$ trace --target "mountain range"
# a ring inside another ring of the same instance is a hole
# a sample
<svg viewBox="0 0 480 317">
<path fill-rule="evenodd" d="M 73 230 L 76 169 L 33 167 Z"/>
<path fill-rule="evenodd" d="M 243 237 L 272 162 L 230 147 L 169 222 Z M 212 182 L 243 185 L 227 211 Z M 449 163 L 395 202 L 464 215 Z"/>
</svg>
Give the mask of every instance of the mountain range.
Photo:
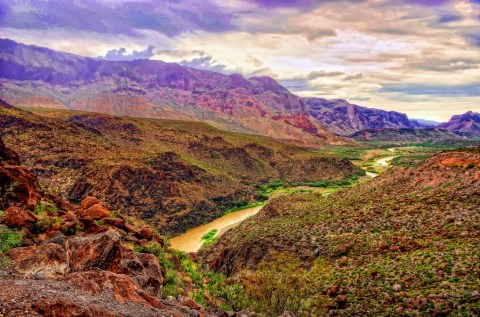
<svg viewBox="0 0 480 317">
<path fill-rule="evenodd" d="M 347 144 L 352 142 L 344 137 L 364 129 L 381 128 L 420 128 L 429 126 L 416 120 L 410 120 L 404 113 L 367 108 L 351 104 L 344 100 L 329 100 L 317 98 L 302 98 L 293 94 L 269 76 L 245 78 L 238 74 L 227 75 L 154 60 L 112 61 L 83 57 L 30 45 L 24 45 L 4 38 L 0 43 L 0 96 L 13 105 L 54 108 L 64 108 L 128 116 L 203 121 L 230 131 L 259 134 L 313 148 L 320 147 L 326 144 Z M 446 129 L 478 130 L 478 122 L 462 128 L 459 124 L 444 125 Z"/>
<path fill-rule="evenodd" d="M 267 76 L 246 78 L 238 74 L 228 75 L 155 60 L 114 61 L 90 58 L 19 43 L 6 39 L 0 39 L 0 97 L 9 103 L 20 106 L 74 109 L 115 115 L 197 121 L 203 121 L 225 130 L 269 136 L 284 141 L 311 148 L 320 148 L 327 144 L 342 145 L 350 144 L 354 141 L 345 137 L 365 129 L 411 129 L 431 127 L 431 123 L 411 120 L 403 113 L 374 109 L 351 104 L 344 100 L 329 100 L 318 98 L 302 98 L 293 94 L 273 79 Z M 455 122 L 439 125 L 443 129 L 461 131 L 472 137 L 480 137 L 479 114 L 469 113 L 466 120 L 459 116 L 452 118 Z"/>
</svg>

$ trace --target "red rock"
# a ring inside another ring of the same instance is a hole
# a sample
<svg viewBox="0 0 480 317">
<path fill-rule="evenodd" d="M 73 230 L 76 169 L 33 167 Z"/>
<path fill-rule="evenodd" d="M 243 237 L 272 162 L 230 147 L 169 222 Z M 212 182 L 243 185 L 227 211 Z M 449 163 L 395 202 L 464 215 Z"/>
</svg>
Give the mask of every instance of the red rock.
<svg viewBox="0 0 480 317">
<path fill-rule="evenodd" d="M 164 239 L 159 236 L 161 235 L 155 234 L 154 234 L 151 240 L 158 243 L 163 247 L 164 247 L 165 243 Z"/>
<path fill-rule="evenodd" d="M 99 294 L 103 292 L 107 292 L 112 294 L 116 301 L 123 303 L 127 301 L 139 302 L 157 308 L 167 308 L 164 304 L 152 296 L 144 292 L 134 280 L 128 276 L 123 274 L 117 274 L 107 271 L 89 271 L 87 272 L 80 272 L 69 274 L 66 279 L 71 284 L 76 287 L 92 294 Z"/>
<path fill-rule="evenodd" d="M 153 235 L 154 235 L 152 231 L 147 227 L 143 227 L 140 231 L 140 235 L 145 239 L 149 240 L 152 239 Z"/>
<path fill-rule="evenodd" d="M 90 196 L 88 196 L 84 198 L 81 203 L 81 207 L 84 209 L 87 209 L 93 206 L 94 205 L 102 203 L 97 198 Z"/>
<path fill-rule="evenodd" d="M 73 272 L 90 270 L 92 268 L 97 268 L 107 270 L 112 268 L 120 253 L 120 236 L 115 230 L 109 230 L 99 234 L 74 237 L 71 241 L 71 245 L 69 251 L 70 267 Z"/>
<path fill-rule="evenodd" d="M 192 309 L 199 310 L 202 308 L 201 306 L 191 299 L 187 297 L 180 295 L 178 298 L 178 302 L 182 305 Z"/>
<path fill-rule="evenodd" d="M 38 246 L 24 247 L 11 249 L 7 254 L 12 261 L 15 271 L 26 276 L 38 276 L 44 278 L 56 278 L 65 275 L 69 270 L 67 256 L 65 251 L 59 244 L 51 243 Z"/>
<path fill-rule="evenodd" d="M 127 223 L 126 222 L 124 228 L 125 228 L 127 232 L 132 233 L 136 236 L 140 238 L 142 237 L 142 236 L 138 230 L 137 231 L 136 227 L 131 224 Z"/>
<path fill-rule="evenodd" d="M 8 198 L 0 203 L 0 209 L 5 209 L 11 206 L 18 206 L 25 207 L 28 209 L 33 210 L 37 204 L 40 196 L 39 194 L 36 177 L 25 169 L 18 166 L 0 166 L 0 188 L 9 188 L 11 192 Z"/>
<path fill-rule="evenodd" d="M 76 216 L 75 217 L 72 213 L 68 213 L 66 214 L 61 216 L 60 218 L 62 231 L 66 234 L 75 234 L 80 223 L 79 222 Z"/>
<path fill-rule="evenodd" d="M 85 210 L 80 210 L 80 215 L 84 218 L 88 220 L 99 220 L 103 218 L 111 216 L 110 215 L 110 213 L 108 209 L 99 204 L 95 204 Z"/>
<path fill-rule="evenodd" d="M 123 228 L 125 223 L 125 221 L 124 220 L 120 218 L 116 218 L 106 217 L 107 218 L 103 218 L 102 220 L 104 224 L 112 226 L 119 228 Z"/>
<path fill-rule="evenodd" d="M 134 252 L 124 247 L 121 250 L 120 260 L 113 270 L 116 273 L 128 275 L 136 281 L 143 290 L 154 296 L 161 296 L 162 292 L 162 287 L 164 283 L 164 279 L 165 271 L 161 268 L 157 257 L 152 254 Z"/>
<path fill-rule="evenodd" d="M 32 306 L 35 311 L 43 316 L 50 317 L 70 317 L 74 316 L 79 317 L 115 317 L 115 314 L 108 311 L 108 309 L 101 309 L 87 305 L 83 305 L 73 300 L 68 299 L 59 297 L 61 298 L 53 298 L 43 299 L 35 302 Z"/>
<path fill-rule="evenodd" d="M 23 209 L 18 207 L 10 207 L 5 210 L 5 212 L 1 222 L 10 227 L 16 227 L 20 228 L 23 227 L 30 228 L 36 223 L 38 218 L 34 214 Z"/>
</svg>

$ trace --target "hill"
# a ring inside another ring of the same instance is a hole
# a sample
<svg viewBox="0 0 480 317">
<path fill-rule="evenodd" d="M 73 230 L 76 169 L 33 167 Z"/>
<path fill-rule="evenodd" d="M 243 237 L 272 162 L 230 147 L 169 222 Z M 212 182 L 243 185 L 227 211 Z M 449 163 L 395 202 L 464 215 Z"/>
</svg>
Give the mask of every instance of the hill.
<svg viewBox="0 0 480 317">
<path fill-rule="evenodd" d="M 451 131 L 438 128 L 422 128 L 418 129 L 410 128 L 403 128 L 399 129 L 367 129 L 354 133 L 349 137 L 359 141 L 373 142 L 378 141 L 405 142 L 414 143 L 422 143 L 426 142 L 435 144 L 454 145 L 461 145 L 476 142 L 468 139 L 465 135 L 465 133 L 455 131 Z"/>
<path fill-rule="evenodd" d="M 413 128 L 417 127 L 418 123 L 409 120 L 406 114 L 397 112 L 374 109 L 351 104 L 344 100 L 339 99 L 335 100 L 328 100 L 321 98 L 305 98 L 304 101 L 307 106 L 309 114 L 316 119 L 325 127 L 329 130 L 339 135 L 343 135 L 347 136 L 364 129 L 391 128 Z"/>
<path fill-rule="evenodd" d="M 168 233 L 178 233 L 218 217 L 230 208 L 254 202 L 258 185 L 274 181 L 298 182 L 322 180 L 340 180 L 359 170 L 347 160 L 326 158 L 298 147 L 262 137 L 221 131 L 205 123 L 124 117 L 57 109 L 35 110 L 42 115 L 18 109 L 2 102 L 0 106 L 0 130 L 6 143 L 15 147 L 25 161 L 25 165 L 37 174 L 49 191 L 58 193 L 77 204 L 85 195 L 93 195 L 105 201 L 109 208 L 147 220 Z"/>
<path fill-rule="evenodd" d="M 471 137 L 480 138 L 480 113 L 470 111 L 464 114 L 452 116 L 449 122 L 443 123 L 438 126 L 440 128 L 452 131 L 460 132 Z"/>
<path fill-rule="evenodd" d="M 396 167 L 367 183 L 326 197 L 312 194 L 301 194 L 279 198 L 266 205 L 261 212 L 224 234 L 219 240 L 200 252 L 201 260 L 214 269 L 227 274 L 240 281 L 263 310 L 271 315 L 283 309 L 289 309 L 300 316 L 319 315 L 363 316 L 368 315 L 429 315 L 474 316 L 480 314 L 479 271 L 478 263 L 480 255 L 478 250 L 480 219 L 478 209 L 480 202 L 480 149 L 474 147 L 440 153 L 413 167 Z M 278 302 L 269 302 L 267 297 L 276 297 Z"/>
</svg>

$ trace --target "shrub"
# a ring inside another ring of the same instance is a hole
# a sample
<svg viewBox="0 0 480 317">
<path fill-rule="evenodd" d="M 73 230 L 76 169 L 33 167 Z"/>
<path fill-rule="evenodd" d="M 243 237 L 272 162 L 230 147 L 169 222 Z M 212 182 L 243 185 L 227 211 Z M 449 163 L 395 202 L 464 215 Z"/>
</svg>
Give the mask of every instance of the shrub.
<svg viewBox="0 0 480 317">
<path fill-rule="evenodd" d="M 16 247 L 21 246 L 23 237 L 23 233 L 20 231 L 12 229 L 10 229 L 3 225 L 0 225 L 0 250 L 3 254 L 7 252 L 12 248 Z"/>
</svg>

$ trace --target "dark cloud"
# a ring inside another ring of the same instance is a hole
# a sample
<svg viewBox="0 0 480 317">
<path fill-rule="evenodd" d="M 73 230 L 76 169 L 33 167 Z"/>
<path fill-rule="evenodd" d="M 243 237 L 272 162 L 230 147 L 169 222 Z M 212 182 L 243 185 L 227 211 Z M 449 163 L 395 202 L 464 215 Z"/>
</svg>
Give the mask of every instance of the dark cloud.
<svg viewBox="0 0 480 317">
<path fill-rule="evenodd" d="M 443 14 L 438 18 L 437 23 L 447 23 L 452 22 L 459 21 L 463 19 L 463 17 L 458 15 L 452 14 Z"/>
<path fill-rule="evenodd" d="M 346 81 L 359 79 L 363 77 L 363 74 L 362 73 L 358 73 L 356 74 L 348 75 L 343 78 L 345 81 L 346 79 Z"/>
<path fill-rule="evenodd" d="M 446 96 L 450 96 L 461 97 L 459 96 L 473 97 L 480 96 L 480 81 L 479 83 L 464 85 L 449 86 L 445 85 L 436 85 L 414 84 L 383 84 L 379 92 L 386 93 L 400 93 L 406 95 L 431 95 Z"/>
<path fill-rule="evenodd" d="M 372 98 L 364 96 L 363 96 L 357 96 L 353 97 L 347 99 L 349 100 L 354 101 L 368 101 Z"/>
<path fill-rule="evenodd" d="M 462 59 L 458 58 L 450 59 L 429 59 L 425 59 L 425 60 L 408 64 L 411 67 L 423 70 L 435 71 L 440 72 L 449 72 L 463 70 L 471 69 L 475 69 L 479 67 L 480 61 L 475 59 Z"/>
<path fill-rule="evenodd" d="M 48 1 L 38 0 L 22 1 L 15 2 L 7 0 L 0 0 L 0 11 L 4 15 L 0 20 L 0 26 L 22 29 L 45 29 L 55 27 L 76 30 L 136 36 L 140 35 L 140 30 L 144 29 L 161 32 L 169 36 L 174 36 L 186 31 L 202 30 L 212 32 L 221 32 L 233 29 L 231 22 L 233 16 L 211 1 L 177 0 L 165 0 L 161 1 L 149 0 L 145 1 L 105 2 L 90 0 L 54 0 Z"/>
<path fill-rule="evenodd" d="M 322 70 L 318 71 L 314 71 L 310 72 L 307 76 L 308 79 L 314 79 L 322 77 L 334 77 L 342 75 L 346 74 L 345 73 L 338 71 L 326 72 Z"/>
<path fill-rule="evenodd" d="M 271 9 L 284 7 L 291 8 L 303 8 L 307 9 L 316 6 L 327 3 L 344 2 L 366 2 L 366 0 L 308 0 L 250 0 L 250 2 L 257 4 L 265 8 L 269 8 Z"/>
<path fill-rule="evenodd" d="M 469 42 L 477 47 L 480 47 L 480 33 L 468 33 L 463 36 L 469 41 Z"/>
<path fill-rule="evenodd" d="M 153 46 L 148 46 L 145 50 L 142 51 L 138 51 L 134 50 L 131 54 L 127 54 L 125 48 L 113 49 L 108 51 L 103 58 L 107 60 L 116 61 L 128 61 L 142 59 L 148 59 L 156 54 L 155 53 L 154 51 L 155 47 Z"/>
</svg>

